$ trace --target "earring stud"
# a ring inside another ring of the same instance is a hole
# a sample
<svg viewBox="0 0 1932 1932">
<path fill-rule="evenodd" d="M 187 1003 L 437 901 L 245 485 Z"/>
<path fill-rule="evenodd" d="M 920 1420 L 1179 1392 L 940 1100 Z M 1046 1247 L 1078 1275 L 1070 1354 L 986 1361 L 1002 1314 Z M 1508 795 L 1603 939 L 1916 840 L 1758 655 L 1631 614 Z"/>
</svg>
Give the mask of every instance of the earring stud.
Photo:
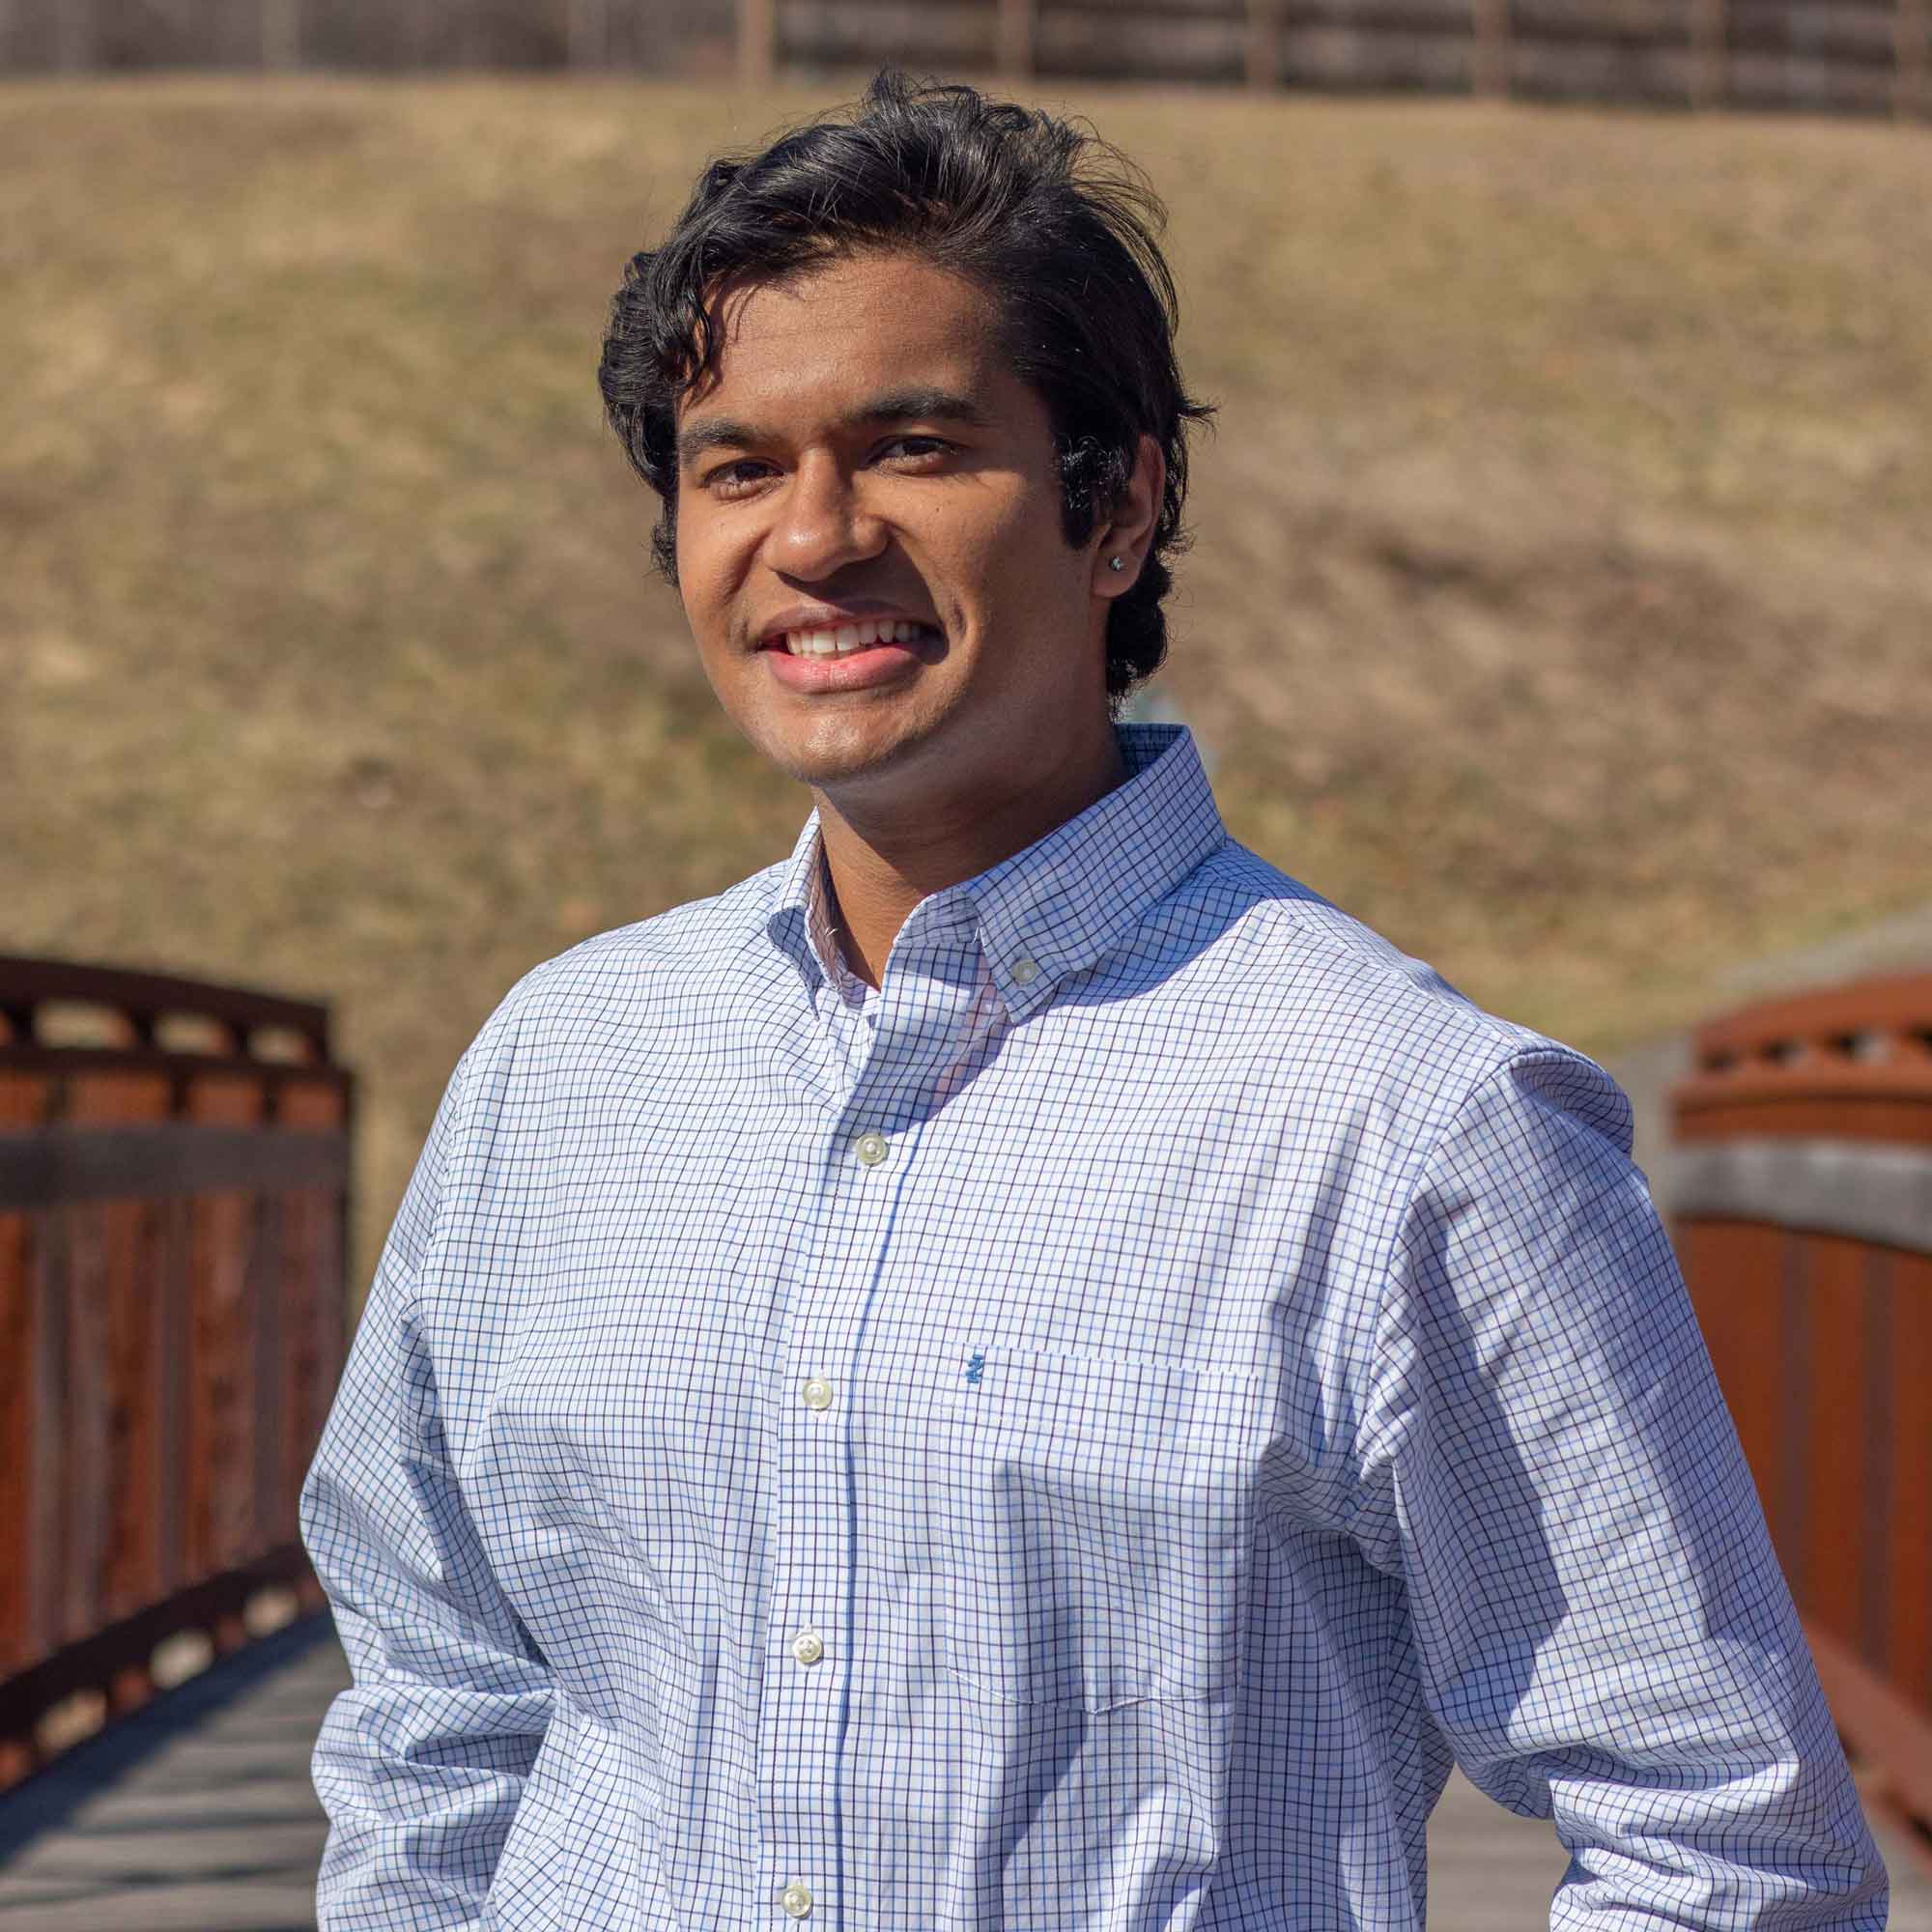
<svg viewBox="0 0 1932 1932">
<path fill-rule="evenodd" d="M 1109 559 L 1109 568 L 1117 573 L 1125 569 L 1125 561 L 1122 555 L 1117 554 Z"/>
</svg>

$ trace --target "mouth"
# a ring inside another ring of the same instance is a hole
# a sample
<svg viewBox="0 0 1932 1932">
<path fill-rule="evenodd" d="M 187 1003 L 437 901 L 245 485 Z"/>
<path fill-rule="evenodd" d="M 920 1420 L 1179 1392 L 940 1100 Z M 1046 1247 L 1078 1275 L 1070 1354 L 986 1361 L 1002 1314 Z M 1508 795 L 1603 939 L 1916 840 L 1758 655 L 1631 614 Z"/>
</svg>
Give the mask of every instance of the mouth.
<svg viewBox="0 0 1932 1932">
<path fill-rule="evenodd" d="M 893 616 L 877 616 L 832 622 L 814 622 L 767 632 L 759 640 L 758 649 L 800 658 L 833 660 L 885 647 L 916 650 L 940 639 L 938 627 L 917 620 Z"/>
</svg>

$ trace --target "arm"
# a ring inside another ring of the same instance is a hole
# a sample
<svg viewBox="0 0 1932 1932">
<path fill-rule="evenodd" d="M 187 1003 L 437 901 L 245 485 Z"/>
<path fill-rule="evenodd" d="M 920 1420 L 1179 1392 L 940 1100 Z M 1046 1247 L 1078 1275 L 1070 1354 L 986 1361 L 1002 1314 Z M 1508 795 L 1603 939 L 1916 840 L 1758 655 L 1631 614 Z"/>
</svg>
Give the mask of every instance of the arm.
<svg viewBox="0 0 1932 1932">
<path fill-rule="evenodd" d="M 386 1245 L 301 1501 L 301 1533 L 329 1599 L 355 1681 L 330 1707 L 313 1757 L 314 1783 L 331 1822 L 317 1895 L 322 1932 L 416 1932 L 475 1925 L 504 1839 L 550 1719 L 550 1672 L 496 1583 L 449 1464 L 439 1413 L 436 1373 L 414 1317 L 413 1289 L 434 1234 L 463 1070 L 457 1069 Z"/>
<path fill-rule="evenodd" d="M 1543 1047 L 1522 1052 L 1471 1094 L 1421 1170 L 1390 1268 L 1362 1435 L 1363 1529 L 1372 1555 L 1405 1576 L 1433 1714 L 1470 1780 L 1515 1812 L 1552 1817 L 1573 1862 L 1552 1902 L 1551 1927 L 1596 1932 L 1639 1928 L 1882 1928 L 1888 1890 L 1745 1464 L 1667 1240 L 1628 1153 L 1628 1112 L 1612 1082 L 1578 1055 Z"/>
</svg>

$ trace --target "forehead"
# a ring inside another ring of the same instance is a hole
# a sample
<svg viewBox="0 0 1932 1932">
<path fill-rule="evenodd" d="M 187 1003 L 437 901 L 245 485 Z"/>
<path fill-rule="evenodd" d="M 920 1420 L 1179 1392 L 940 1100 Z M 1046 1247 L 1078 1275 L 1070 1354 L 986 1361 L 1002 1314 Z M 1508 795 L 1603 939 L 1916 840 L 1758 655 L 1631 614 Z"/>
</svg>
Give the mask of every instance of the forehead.
<svg viewBox="0 0 1932 1932">
<path fill-rule="evenodd" d="M 856 397 L 917 383 L 973 395 L 997 408 L 1004 393 L 1021 386 L 1008 365 L 993 298 L 975 282 L 913 256 L 868 252 L 829 261 L 795 276 L 724 289 L 715 299 L 711 312 L 720 346 L 709 376 L 682 399 L 677 415 L 681 427 L 711 415 L 796 418 L 847 412 Z"/>
</svg>

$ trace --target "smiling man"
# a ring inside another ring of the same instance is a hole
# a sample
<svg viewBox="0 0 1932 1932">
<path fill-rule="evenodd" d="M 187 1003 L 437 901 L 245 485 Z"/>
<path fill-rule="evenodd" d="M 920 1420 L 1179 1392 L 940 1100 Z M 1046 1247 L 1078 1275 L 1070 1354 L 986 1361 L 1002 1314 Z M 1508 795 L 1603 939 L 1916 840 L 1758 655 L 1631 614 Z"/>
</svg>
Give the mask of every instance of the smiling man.
<svg viewBox="0 0 1932 1932">
<path fill-rule="evenodd" d="M 632 261 L 601 369 L 609 414 L 663 508 L 657 543 L 722 705 L 815 805 L 791 858 L 724 894 L 584 943 L 517 985 L 460 1062 L 389 1240 L 304 1500 L 304 1529 L 356 1673 L 319 1740 L 315 1777 L 333 1823 L 319 1893 L 325 1929 L 952 1928 L 1416 1932 L 1425 1919 L 1425 1823 L 1453 1761 L 1502 1804 L 1552 1818 L 1573 1855 L 1550 1922 L 1572 1928 L 1881 1927 L 1886 1887 L 1611 1081 L 1581 1055 L 1495 1017 L 1228 838 L 1185 731 L 1116 724 L 1113 701 L 1160 663 L 1190 421 L 1151 202 L 1110 150 L 1048 116 L 885 75 L 861 105 L 708 171 L 666 244 Z"/>
<path fill-rule="evenodd" d="M 1063 454 L 1044 394 L 1017 372 L 990 291 L 957 268 L 903 250 L 864 249 L 786 266 L 761 279 L 745 270 L 706 293 L 720 353 L 676 412 L 675 574 L 706 669 L 724 707 L 762 753 L 818 792 L 820 829 L 853 970 L 876 985 L 902 922 L 927 893 L 955 885 L 1079 813 L 1126 776 L 1107 703 L 1106 622 L 1114 600 L 1133 590 L 1164 495 L 1164 442 L 1149 432 L 1113 455 L 1120 481 L 1071 543 L 1063 495 Z M 654 266 L 623 299 L 606 378 L 620 422 L 627 423 L 626 303 L 668 269 Z M 1183 406 L 1171 368 L 1166 416 L 1172 440 Z M 640 404 L 631 446 L 655 463 Z"/>
</svg>

